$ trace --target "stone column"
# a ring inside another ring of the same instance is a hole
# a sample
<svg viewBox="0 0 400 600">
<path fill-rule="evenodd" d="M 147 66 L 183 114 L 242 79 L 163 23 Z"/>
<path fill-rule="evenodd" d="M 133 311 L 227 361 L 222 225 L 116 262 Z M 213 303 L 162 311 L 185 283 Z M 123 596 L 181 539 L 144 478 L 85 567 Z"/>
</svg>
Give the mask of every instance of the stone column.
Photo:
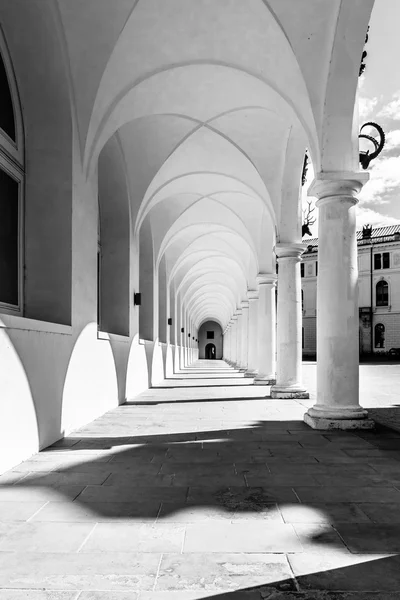
<svg viewBox="0 0 400 600">
<path fill-rule="evenodd" d="M 241 304 L 242 314 L 241 342 L 241 351 L 240 364 L 243 369 L 247 370 L 248 362 L 247 358 L 248 340 L 249 311 L 249 302 L 244 300 Z"/>
<path fill-rule="evenodd" d="M 236 312 L 237 317 L 236 326 L 237 331 L 236 338 L 236 358 L 235 362 L 238 369 L 241 369 L 241 357 L 242 335 L 242 310 L 240 307 Z"/>
<path fill-rule="evenodd" d="M 248 368 L 247 372 L 249 376 L 256 376 L 258 372 L 258 306 L 259 296 L 258 291 L 250 290 L 248 291 L 249 309 L 248 343 L 248 349 L 247 362 Z"/>
<path fill-rule="evenodd" d="M 318 175 L 312 184 L 308 193 L 318 198 L 317 205 L 319 209 L 318 279 L 317 292 L 317 402 L 305 415 L 304 419 L 307 424 L 316 429 L 349 429 L 372 428 L 374 424 L 359 403 L 359 339 L 358 282 L 356 227 L 356 196 L 368 178 L 368 173 L 357 173 L 325 172 Z"/>
<path fill-rule="evenodd" d="M 229 323 L 226 327 L 223 337 L 223 359 L 227 361 L 228 363 L 229 359 L 229 334 L 230 330 L 229 327 Z"/>
<path fill-rule="evenodd" d="M 236 367 L 236 359 L 237 337 L 237 315 L 233 315 L 232 320 L 232 331 L 231 352 L 231 364 Z"/>
<path fill-rule="evenodd" d="M 278 260 L 278 281 L 277 338 L 277 374 L 276 383 L 271 390 L 271 398 L 310 398 L 301 380 L 302 352 L 302 318 L 300 264 L 302 254 L 305 248 L 304 244 L 296 243 L 282 243 L 276 245 L 276 253 Z"/>
<path fill-rule="evenodd" d="M 267 385 L 271 385 L 275 384 L 276 376 L 276 317 L 275 298 L 276 274 L 259 274 L 257 277 L 257 282 L 259 286 L 258 317 L 258 374 L 255 381 L 256 384 Z"/>
</svg>

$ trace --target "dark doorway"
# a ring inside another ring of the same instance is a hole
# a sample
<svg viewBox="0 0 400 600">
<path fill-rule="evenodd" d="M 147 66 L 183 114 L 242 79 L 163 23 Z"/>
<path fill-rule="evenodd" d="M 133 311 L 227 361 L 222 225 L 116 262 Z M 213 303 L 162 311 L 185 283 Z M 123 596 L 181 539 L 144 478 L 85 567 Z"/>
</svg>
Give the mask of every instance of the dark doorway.
<svg viewBox="0 0 400 600">
<path fill-rule="evenodd" d="M 205 350 L 205 358 L 208 359 L 215 359 L 216 357 L 216 348 L 214 344 L 210 343 L 206 345 Z"/>
</svg>

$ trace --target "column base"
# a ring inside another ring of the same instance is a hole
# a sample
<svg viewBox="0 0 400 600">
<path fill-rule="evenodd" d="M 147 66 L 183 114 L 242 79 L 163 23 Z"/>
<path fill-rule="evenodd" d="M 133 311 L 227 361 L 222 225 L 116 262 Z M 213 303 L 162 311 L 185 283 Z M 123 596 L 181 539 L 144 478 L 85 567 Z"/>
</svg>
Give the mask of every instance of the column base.
<svg viewBox="0 0 400 600">
<path fill-rule="evenodd" d="M 304 388 L 297 386 L 290 387 L 290 386 L 287 387 L 283 386 L 275 385 L 271 389 L 271 398 L 278 399 L 309 399 L 309 394 Z"/>
<path fill-rule="evenodd" d="M 375 426 L 375 422 L 371 419 L 367 418 L 353 419 L 346 419 L 323 417 L 316 417 L 311 415 L 307 412 L 304 416 L 304 422 L 313 429 L 322 430 L 346 430 L 373 429 Z"/>
</svg>

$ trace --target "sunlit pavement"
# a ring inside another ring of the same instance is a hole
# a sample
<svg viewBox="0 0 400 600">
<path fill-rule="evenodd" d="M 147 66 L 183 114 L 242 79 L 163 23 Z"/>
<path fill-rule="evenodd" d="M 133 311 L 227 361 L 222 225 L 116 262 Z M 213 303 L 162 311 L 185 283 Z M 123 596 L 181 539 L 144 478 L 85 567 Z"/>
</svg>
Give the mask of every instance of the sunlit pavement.
<svg viewBox="0 0 400 600">
<path fill-rule="evenodd" d="M 305 407 L 314 401 L 274 400 L 267 398 L 269 387 L 257 386 L 219 361 L 200 361 L 194 367 L 102 417 L 0 477 L 0 600 L 187 600 L 213 598 L 228 600 L 396 600 L 400 599 L 400 432 L 378 425 L 376 432 L 316 432 L 302 422 Z M 398 365 L 361 366 L 361 403 L 381 420 L 399 422 L 396 405 L 400 370 Z M 313 395 L 315 388 L 315 365 L 305 364 L 303 377 Z"/>
</svg>

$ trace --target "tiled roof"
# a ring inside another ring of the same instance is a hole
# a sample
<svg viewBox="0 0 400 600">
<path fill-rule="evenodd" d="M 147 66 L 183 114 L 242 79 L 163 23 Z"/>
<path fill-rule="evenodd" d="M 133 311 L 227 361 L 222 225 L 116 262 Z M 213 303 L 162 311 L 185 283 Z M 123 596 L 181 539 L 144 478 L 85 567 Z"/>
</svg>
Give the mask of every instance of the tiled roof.
<svg viewBox="0 0 400 600">
<path fill-rule="evenodd" d="M 400 224 L 390 226 L 374 228 L 372 230 L 371 237 L 370 239 L 382 238 L 391 237 L 396 233 L 400 233 Z M 306 237 L 301 241 L 308 246 L 311 246 L 313 249 L 318 247 L 318 238 L 313 238 L 307 239 Z M 362 230 L 357 231 L 357 240 L 359 241 L 363 239 L 362 234 Z"/>
<path fill-rule="evenodd" d="M 372 230 L 371 238 L 382 237 L 390 236 L 396 233 L 400 232 L 400 224 L 396 225 L 388 226 L 384 227 L 374 228 Z M 362 239 L 362 230 L 357 232 L 357 240 Z"/>
</svg>

